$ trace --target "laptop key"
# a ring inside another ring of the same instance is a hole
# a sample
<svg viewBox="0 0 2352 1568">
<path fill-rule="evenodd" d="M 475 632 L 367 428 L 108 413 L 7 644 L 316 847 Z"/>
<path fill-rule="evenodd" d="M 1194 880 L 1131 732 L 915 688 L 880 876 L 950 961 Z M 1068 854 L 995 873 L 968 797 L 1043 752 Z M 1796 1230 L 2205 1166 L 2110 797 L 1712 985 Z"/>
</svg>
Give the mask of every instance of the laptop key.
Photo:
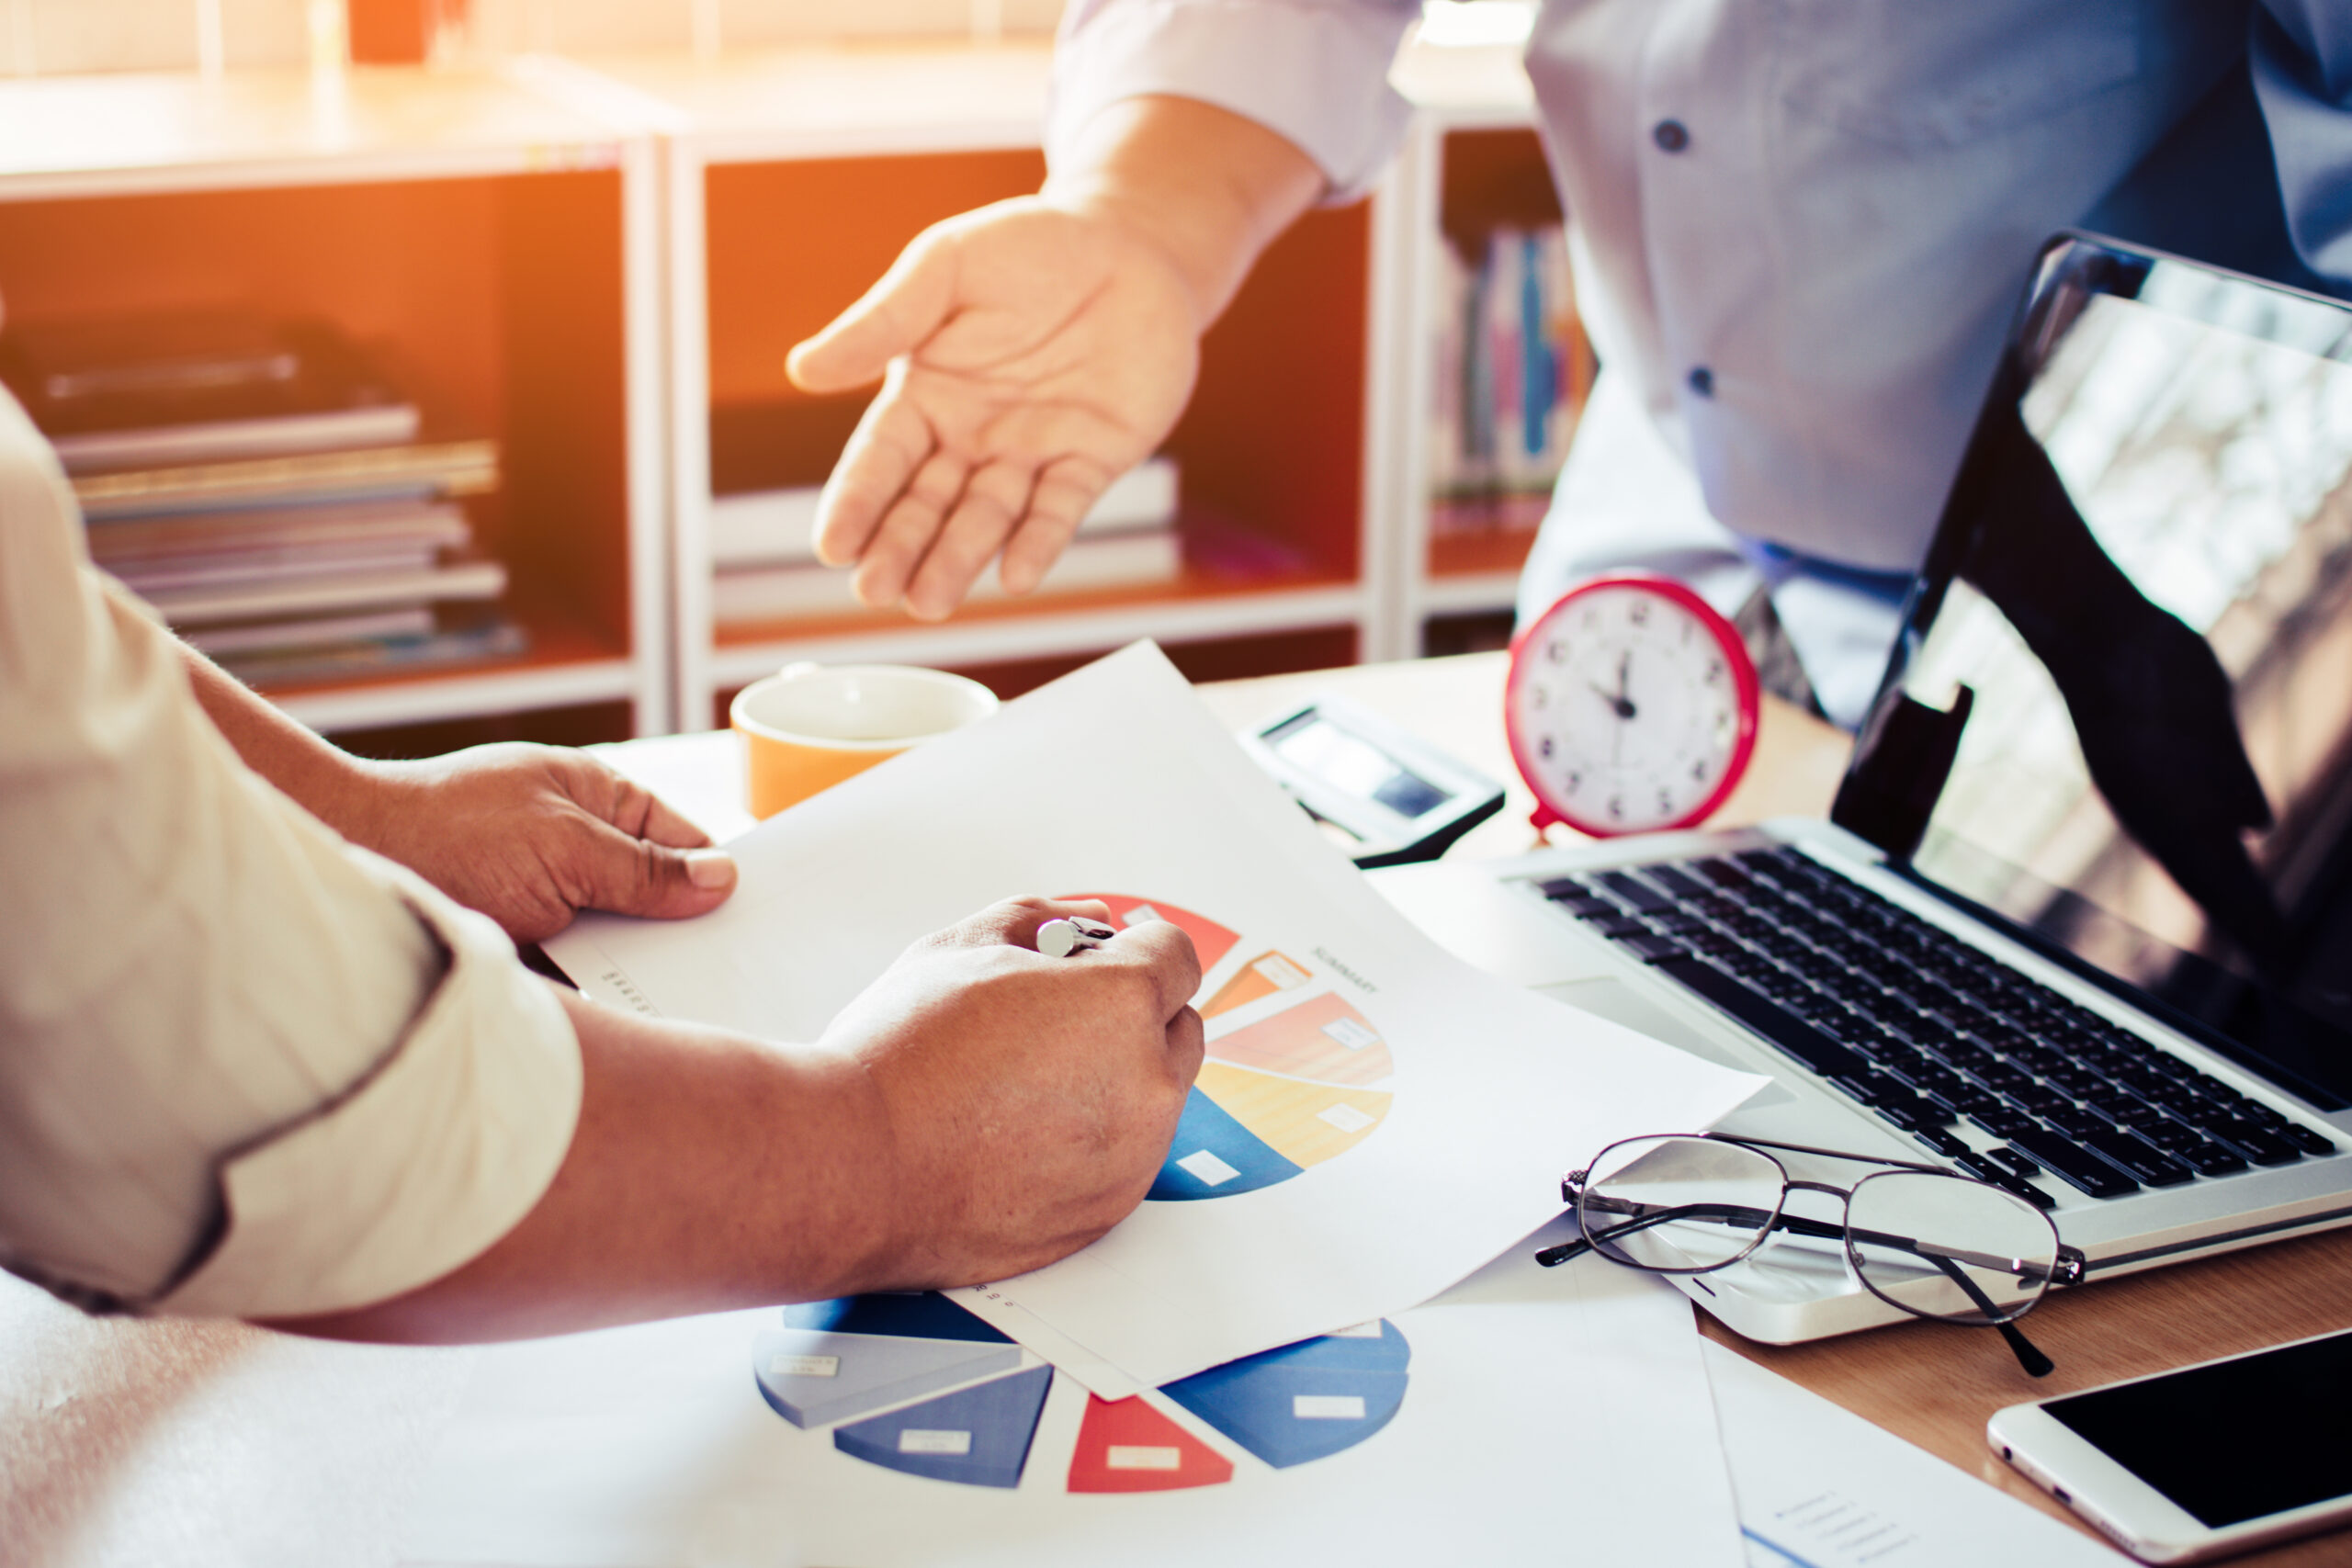
<svg viewBox="0 0 2352 1568">
<path fill-rule="evenodd" d="M 2337 1145 L 2323 1135 L 2299 1123 L 2290 1122 L 2277 1130 L 2278 1135 L 2305 1154 L 2316 1157 L 2324 1157 L 2338 1152 Z"/>
<path fill-rule="evenodd" d="M 1940 1086 L 1924 1092 L 1959 1115 L 1973 1118 L 1986 1112 L 2013 1116 L 2015 1112 L 1989 1092 L 1964 1084 L 1957 1088 Z"/>
<path fill-rule="evenodd" d="M 1988 1089 L 2011 1098 L 2032 1089 L 2035 1083 L 2031 1077 L 2004 1064 L 1995 1063 L 1972 1065 L 1967 1070 L 1969 1075 Z"/>
<path fill-rule="evenodd" d="M 1722 971 L 1700 960 L 1687 956 L 1659 962 L 1656 969 L 1727 1013 L 1810 1070 L 1825 1077 L 1862 1073 L 1868 1066 L 1856 1054 Z"/>
<path fill-rule="evenodd" d="M 2004 1091 L 2004 1097 L 2018 1108 L 2038 1118 L 2049 1115 L 2064 1109 L 2071 1109 L 2073 1102 L 2069 1098 L 2046 1085 L 2029 1084 L 2022 1087 Z"/>
<path fill-rule="evenodd" d="M 2042 1119 L 2047 1122 L 2070 1137 L 2079 1138 L 2090 1133 L 2109 1130 L 2115 1123 L 2087 1106 L 2075 1105 L 2051 1113 Z"/>
<path fill-rule="evenodd" d="M 1871 1107 L 1874 1113 L 1901 1132 L 1908 1134 L 1917 1132 L 1922 1125 L 1921 1121 L 1910 1113 L 1908 1110 L 1900 1106 L 1883 1105 Z"/>
<path fill-rule="evenodd" d="M 1693 899 L 1709 896 L 1710 889 L 1688 872 L 1669 863 L 1645 867 L 1649 880 L 1682 899 Z"/>
<path fill-rule="evenodd" d="M 2032 1118 L 2004 1103 L 1968 1111 L 1968 1120 L 1992 1136 L 2000 1139 L 2013 1139 L 2035 1128 L 2037 1124 Z"/>
<path fill-rule="evenodd" d="M 1984 1154 L 1973 1154 L 1958 1158 L 1953 1162 L 1967 1173 L 1988 1184 L 2023 1199 L 2039 1209 L 2048 1210 L 2055 1207 L 2055 1201 L 2038 1187 L 1995 1163 Z"/>
<path fill-rule="evenodd" d="M 1970 1145 L 1955 1136 L 1939 1128 L 1921 1128 L 1913 1133 L 1915 1139 L 1935 1153 L 1952 1158 L 1973 1156 L 1973 1152 Z"/>
<path fill-rule="evenodd" d="M 1878 1107 L 1909 1096 L 1909 1091 L 1888 1075 L 1864 1070 L 1859 1072 L 1837 1075 L 1831 1080 L 1848 1094 L 1866 1105 Z"/>
<path fill-rule="evenodd" d="M 2165 1113 L 2154 1105 L 2120 1093 L 2097 1099 L 2091 1102 L 2094 1108 L 2120 1126 L 2134 1127 L 2161 1120 Z"/>
<path fill-rule="evenodd" d="M 2002 1175 L 1996 1177 L 1993 1184 L 2023 1199 L 2036 1208 L 2046 1211 L 2056 1208 L 2055 1200 L 2039 1187 L 2022 1178 Z"/>
<path fill-rule="evenodd" d="M 1589 885 L 1581 879 L 1574 876 L 1565 876 L 1537 883 L 1539 891 L 1548 899 L 1562 900 L 1576 897 L 1589 897 L 1594 896 Z"/>
<path fill-rule="evenodd" d="M 1656 964 L 1667 959 L 1684 956 L 1687 951 L 1679 941 L 1669 936 L 1644 931 L 1636 931 L 1615 938 L 1619 945 L 1645 963 Z"/>
<path fill-rule="evenodd" d="M 2246 1161 L 2222 1145 L 2209 1139 L 2200 1139 L 2188 1146 L 2169 1150 L 2173 1156 L 2187 1164 L 2200 1176 L 2211 1178 L 2234 1174 L 2248 1169 Z"/>
<path fill-rule="evenodd" d="M 2012 1146 L 2005 1145 L 1984 1152 L 1984 1158 L 2005 1168 L 2021 1179 L 2041 1174 L 2041 1168 L 2039 1162 Z"/>
<path fill-rule="evenodd" d="M 2011 1174 L 1988 1160 L 1981 1152 L 1972 1150 L 1955 1157 L 1955 1164 L 1966 1173 L 1990 1184 L 1997 1185 Z"/>
<path fill-rule="evenodd" d="M 1598 879 L 1611 896 L 1636 911 L 1646 913 L 1668 909 L 1674 907 L 1674 900 L 1625 871 L 1602 872 Z"/>
<path fill-rule="evenodd" d="M 2045 1170 L 2095 1199 L 2119 1198 L 2139 1190 L 2139 1183 L 2115 1167 L 2054 1134 L 2039 1128 L 2026 1127 L 2008 1138 L 2026 1155 L 2042 1166 Z"/>
<path fill-rule="evenodd" d="M 2086 1134 L 2082 1140 L 2084 1145 L 2124 1168 L 2143 1184 L 2154 1188 L 2176 1185 L 2193 1179 L 2193 1170 L 2141 1139 L 2120 1130 L 2112 1133 Z"/>
<path fill-rule="evenodd" d="M 2168 1153 L 2177 1156 L 2183 1150 L 2209 1142 L 2203 1132 L 2180 1121 L 2168 1120 L 2148 1123 L 2137 1129 L 2137 1134 Z"/>
<path fill-rule="evenodd" d="M 1918 1043 L 1937 1055 L 1953 1070 L 1975 1075 L 1982 1069 L 1990 1069 L 1997 1066 L 1997 1059 L 1980 1046 L 1962 1037 L 1953 1037 L 1919 1039 L 1914 1035 Z"/>
<path fill-rule="evenodd" d="M 2205 1123 L 2205 1132 L 2244 1155 L 2253 1165 L 2267 1167 L 2293 1164 L 2302 1157 L 2301 1151 L 2286 1140 L 2266 1130 L 2243 1122 L 2222 1121 Z"/>
<path fill-rule="evenodd" d="M 1872 1107 L 1880 1115 L 1907 1131 L 1949 1125 L 1953 1120 L 1952 1114 L 1928 1099 L 1895 1087 L 1884 1092 L 1884 1097 Z"/>
</svg>

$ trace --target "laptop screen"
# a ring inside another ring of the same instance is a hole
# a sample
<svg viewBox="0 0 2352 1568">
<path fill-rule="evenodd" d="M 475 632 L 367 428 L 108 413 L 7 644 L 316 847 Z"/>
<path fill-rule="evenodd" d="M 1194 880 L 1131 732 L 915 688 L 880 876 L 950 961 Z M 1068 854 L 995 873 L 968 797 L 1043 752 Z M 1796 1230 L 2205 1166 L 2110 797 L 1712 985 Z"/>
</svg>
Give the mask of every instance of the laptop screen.
<svg viewBox="0 0 2352 1568">
<path fill-rule="evenodd" d="M 2223 1049 L 2329 1110 L 2352 1102 L 2352 310 L 2186 263 L 2086 241 L 2063 240 L 2045 252 L 1941 522 L 1890 669 L 1834 815 L 1940 889 L 2028 931 L 2137 1001 L 2151 994 Z"/>
</svg>

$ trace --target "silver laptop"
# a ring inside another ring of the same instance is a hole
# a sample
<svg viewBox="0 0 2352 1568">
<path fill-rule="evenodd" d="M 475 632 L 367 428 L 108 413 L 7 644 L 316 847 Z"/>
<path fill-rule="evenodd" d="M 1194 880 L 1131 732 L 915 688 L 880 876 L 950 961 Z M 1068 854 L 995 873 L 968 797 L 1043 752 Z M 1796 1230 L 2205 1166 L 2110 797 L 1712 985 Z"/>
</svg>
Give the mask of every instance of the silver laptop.
<svg viewBox="0 0 2352 1568">
<path fill-rule="evenodd" d="M 1462 957 L 1566 1002 L 1777 1081 L 1724 1126 L 1757 1137 L 1950 1164 L 2036 1201 L 2090 1261 L 2087 1280 L 2352 1222 L 2352 308 L 2091 237 L 2062 236 L 2041 256 L 1829 821 L 1785 820 L 1744 832 L 1649 835 L 1486 863 L 1438 863 L 1372 874 L 1387 897 Z M 1897 1320 L 1902 1314 L 1851 1284 L 1835 1249 L 1791 1242 L 1725 1270 L 1677 1282 L 1741 1334 L 1787 1343 Z M 1797 1172 L 1851 1184 L 1857 1168 Z"/>
</svg>

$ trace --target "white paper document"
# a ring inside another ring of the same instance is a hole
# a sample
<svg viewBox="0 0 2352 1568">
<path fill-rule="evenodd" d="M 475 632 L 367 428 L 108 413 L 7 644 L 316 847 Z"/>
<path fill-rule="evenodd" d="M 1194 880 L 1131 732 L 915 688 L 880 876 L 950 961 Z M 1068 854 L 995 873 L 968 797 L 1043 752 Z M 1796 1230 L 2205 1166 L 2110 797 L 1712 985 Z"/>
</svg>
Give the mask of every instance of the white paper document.
<svg viewBox="0 0 2352 1568">
<path fill-rule="evenodd" d="M 864 1298 L 851 1309 L 768 1309 L 590 1334 L 481 1351 L 472 1385 L 424 1483 L 401 1540 L 404 1562 L 560 1568 L 812 1564 L 849 1568 L 1258 1568 L 1557 1562 L 1740 1568 L 1743 1548 L 1689 1303 L 1656 1281 L 1595 1259 L 1548 1271 L 1531 1260 L 1532 1240 L 1433 1303 L 1117 1403 L 1100 1400 L 1000 1340 L 953 1338 L 986 1330 L 938 1296 Z"/>
<path fill-rule="evenodd" d="M 2036 1568 L 2116 1568 L 2123 1560 L 2103 1545 L 1725 1348 L 1708 1342 L 1703 1348 L 1752 1568 L 1981 1568 L 1989 1563 L 2030 1563 Z"/>
<path fill-rule="evenodd" d="M 1209 1056 L 1151 1198 L 1114 1232 L 1072 1258 L 1019 1278 L 958 1292 L 957 1301 L 1108 1398 L 1155 1387 L 1251 1353 L 1401 1311 L 1438 1294 L 1557 1211 L 1559 1174 L 1617 1136 L 1706 1127 L 1761 1084 L 1476 972 L 1410 927 L 1237 746 L 1155 647 L 1141 643 L 1005 706 L 992 720 L 912 750 L 786 812 L 730 845 L 742 871 L 737 894 L 713 915 L 677 924 L 588 916 L 547 946 L 591 996 L 643 1011 L 807 1041 L 914 939 L 1014 893 L 1103 897 L 1119 925 L 1166 919 L 1188 930 L 1201 956 Z"/>
</svg>

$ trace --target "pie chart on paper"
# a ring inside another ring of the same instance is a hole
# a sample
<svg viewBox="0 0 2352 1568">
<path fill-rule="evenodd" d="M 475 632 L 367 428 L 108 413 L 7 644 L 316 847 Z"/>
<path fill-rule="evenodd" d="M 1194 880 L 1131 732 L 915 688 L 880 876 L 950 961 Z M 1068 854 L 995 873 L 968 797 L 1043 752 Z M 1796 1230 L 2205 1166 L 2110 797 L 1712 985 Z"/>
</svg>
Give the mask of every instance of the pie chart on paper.
<svg viewBox="0 0 2352 1568">
<path fill-rule="evenodd" d="M 946 1297 L 927 1292 L 850 1298 L 785 1309 L 783 1326 L 760 1333 L 753 1348 L 754 1380 L 766 1404 L 797 1428 L 829 1433 L 837 1454 L 923 1481 L 1009 1490 L 1040 1486 L 1074 1494 L 1119 1494 L 1191 1489 L 1229 1483 L 1239 1467 L 1287 1469 L 1353 1449 L 1385 1427 L 1403 1406 L 1410 1353 L 1403 1334 L 1385 1320 L 1227 1363 L 1149 1393 L 1114 1402 L 1088 1393 L 1073 1436 L 1067 1420 L 1057 1437 L 1040 1437 L 1056 1372 Z"/>
<path fill-rule="evenodd" d="M 1124 928 L 1159 919 L 1176 924 L 1192 937 L 1205 976 L 1198 1007 L 1207 1030 L 1207 1059 L 1187 1101 L 1169 1155 L 1147 1201 L 1181 1201 L 1232 1197 L 1290 1180 L 1310 1167 L 1343 1155 L 1376 1130 L 1392 1104 L 1393 1058 L 1378 1030 L 1307 956 L 1261 942 L 1175 905 L 1125 895 L 1086 893 L 1068 897 L 1100 899 L 1110 908 L 1112 924 Z"/>
</svg>

